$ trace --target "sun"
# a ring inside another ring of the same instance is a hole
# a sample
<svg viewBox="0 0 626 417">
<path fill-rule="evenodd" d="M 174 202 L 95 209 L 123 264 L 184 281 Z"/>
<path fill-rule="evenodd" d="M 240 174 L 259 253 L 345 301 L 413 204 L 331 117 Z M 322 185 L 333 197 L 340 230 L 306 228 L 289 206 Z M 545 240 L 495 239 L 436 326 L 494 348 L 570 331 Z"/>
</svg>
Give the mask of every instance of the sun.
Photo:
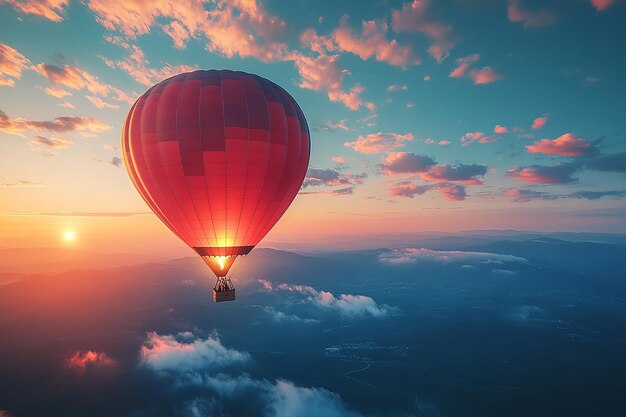
<svg viewBox="0 0 626 417">
<path fill-rule="evenodd" d="M 69 231 L 69 230 L 65 232 L 63 238 L 67 241 L 73 241 L 76 237 L 75 233 L 73 231 Z"/>
</svg>

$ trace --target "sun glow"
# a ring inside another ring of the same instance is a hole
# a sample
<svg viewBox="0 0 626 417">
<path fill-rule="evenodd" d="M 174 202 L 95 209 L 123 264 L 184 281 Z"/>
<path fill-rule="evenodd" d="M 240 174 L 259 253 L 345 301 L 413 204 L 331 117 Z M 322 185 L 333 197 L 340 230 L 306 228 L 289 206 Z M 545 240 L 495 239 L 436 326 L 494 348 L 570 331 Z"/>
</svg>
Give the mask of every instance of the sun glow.
<svg viewBox="0 0 626 417">
<path fill-rule="evenodd" d="M 69 230 L 65 232 L 63 236 L 66 241 L 73 241 L 76 237 L 75 233 L 72 231 Z"/>
</svg>

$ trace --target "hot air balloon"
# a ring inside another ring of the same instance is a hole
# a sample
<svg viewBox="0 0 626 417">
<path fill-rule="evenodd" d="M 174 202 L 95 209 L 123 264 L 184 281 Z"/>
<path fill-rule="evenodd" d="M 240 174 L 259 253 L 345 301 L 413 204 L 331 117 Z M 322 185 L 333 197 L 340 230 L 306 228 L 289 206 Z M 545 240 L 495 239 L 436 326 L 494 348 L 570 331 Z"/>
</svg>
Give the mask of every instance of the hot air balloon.
<svg viewBox="0 0 626 417">
<path fill-rule="evenodd" d="M 307 122 L 301 109 L 291 95 L 275 83 L 259 76 L 239 71 L 221 70 L 200 70 L 174 76 L 155 85 L 138 98 L 126 117 L 122 134 L 122 150 L 126 169 L 134 185 L 147 204 L 163 223 L 201 257 L 218 278 L 213 293 L 215 302 L 235 299 L 235 290 L 228 273 L 236 258 L 247 255 L 261 240 L 283 215 L 299 191 L 308 167 L 310 152 L 310 138 Z"/>
</svg>

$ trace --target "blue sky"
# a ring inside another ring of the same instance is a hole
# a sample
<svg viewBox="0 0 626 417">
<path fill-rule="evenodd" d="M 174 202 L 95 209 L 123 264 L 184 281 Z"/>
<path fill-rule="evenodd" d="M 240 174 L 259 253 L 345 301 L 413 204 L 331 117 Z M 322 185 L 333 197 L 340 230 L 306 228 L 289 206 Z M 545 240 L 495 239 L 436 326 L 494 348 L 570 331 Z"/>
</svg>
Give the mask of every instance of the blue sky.
<svg viewBox="0 0 626 417">
<path fill-rule="evenodd" d="M 131 103 L 150 86 L 169 76 L 195 68 L 227 68 L 257 73 L 285 87 L 301 105 L 312 132 L 311 170 L 301 194 L 279 229 L 309 232 L 311 219 L 347 233 L 439 229 L 502 228 L 626 231 L 626 168 L 624 50 L 626 6 L 622 1 L 598 0 L 495 1 L 477 0 L 395 2 L 237 1 L 232 2 L 50 1 L 0 1 L 0 169 L 0 212 L 7 214 L 40 213 L 141 213 L 147 210 L 125 174 L 118 146 L 121 126 Z"/>
</svg>

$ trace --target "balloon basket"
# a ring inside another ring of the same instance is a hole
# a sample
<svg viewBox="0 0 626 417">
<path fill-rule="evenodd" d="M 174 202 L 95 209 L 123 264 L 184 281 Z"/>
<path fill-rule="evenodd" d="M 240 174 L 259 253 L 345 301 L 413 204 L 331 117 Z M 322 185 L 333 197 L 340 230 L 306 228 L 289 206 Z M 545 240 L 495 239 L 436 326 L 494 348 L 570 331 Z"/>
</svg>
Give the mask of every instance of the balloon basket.
<svg viewBox="0 0 626 417">
<path fill-rule="evenodd" d="M 235 300 L 235 289 L 230 279 L 224 277 L 220 277 L 217 282 L 213 290 L 213 298 L 215 302 L 231 301 Z"/>
</svg>

